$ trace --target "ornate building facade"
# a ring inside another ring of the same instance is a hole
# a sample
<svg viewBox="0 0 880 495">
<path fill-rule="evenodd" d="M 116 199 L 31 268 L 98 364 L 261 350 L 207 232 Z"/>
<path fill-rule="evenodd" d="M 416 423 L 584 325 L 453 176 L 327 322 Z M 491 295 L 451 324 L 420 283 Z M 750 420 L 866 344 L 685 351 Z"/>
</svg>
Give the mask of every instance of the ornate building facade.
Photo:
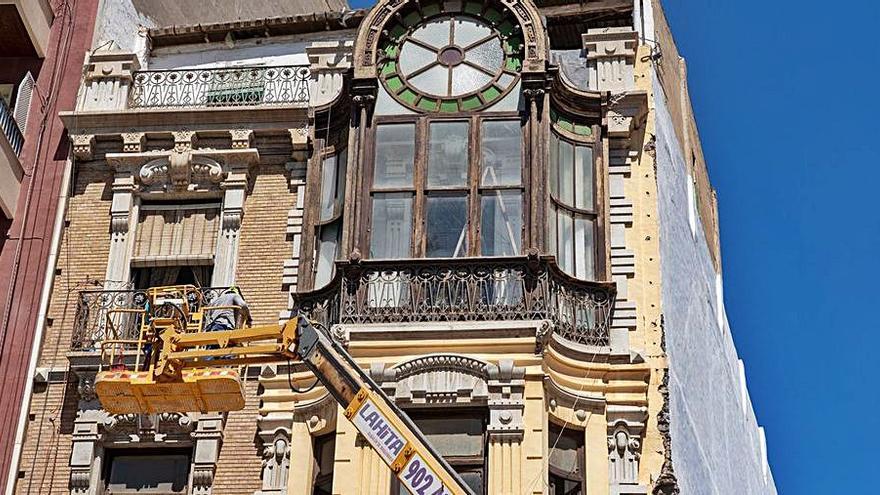
<svg viewBox="0 0 880 495">
<path fill-rule="evenodd" d="M 283 321 L 302 311 L 341 343 L 411 418 L 477 494 L 775 493 L 761 430 L 757 427 L 723 310 L 715 203 L 688 99 L 683 67 L 658 2 L 623 0 L 573 3 L 524 0 L 381 0 L 372 9 L 136 30 L 136 3 L 120 2 L 96 20 L 103 38 L 86 57 L 76 110 L 61 114 L 72 144 L 72 177 L 15 486 L 17 493 L 402 494 L 380 457 L 368 447 L 313 376 L 294 362 L 243 368 L 246 408 L 225 414 L 108 415 L 97 402 L 92 383 L 101 363 L 100 340 L 133 331 L 123 311 L 143 306 L 145 287 L 185 283 L 200 286 L 206 300 L 231 284 L 241 288 L 257 324 Z"/>
</svg>

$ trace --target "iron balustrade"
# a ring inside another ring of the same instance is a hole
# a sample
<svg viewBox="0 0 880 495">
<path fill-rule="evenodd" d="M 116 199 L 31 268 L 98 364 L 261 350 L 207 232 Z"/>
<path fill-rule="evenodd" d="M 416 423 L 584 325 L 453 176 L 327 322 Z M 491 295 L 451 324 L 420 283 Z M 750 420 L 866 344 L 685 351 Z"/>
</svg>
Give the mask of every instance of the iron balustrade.
<svg viewBox="0 0 880 495">
<path fill-rule="evenodd" d="M 579 344 L 597 346 L 609 346 L 609 329 L 615 298 L 614 285 L 610 283 L 581 281 L 568 276 L 559 269 L 552 257 L 514 257 L 506 258 L 425 259 L 413 260 L 372 260 L 338 263 L 335 277 L 327 286 L 312 292 L 295 296 L 295 309 L 321 325 L 426 322 L 524 320 L 550 320 L 558 337 Z"/>
<path fill-rule="evenodd" d="M 308 104 L 310 96 L 309 86 L 310 74 L 308 66 L 243 67 L 139 71 L 135 73 L 129 96 L 129 108 L 215 107 L 272 106 Z"/>
<path fill-rule="evenodd" d="M 100 343 L 105 340 L 134 340 L 138 338 L 140 327 L 147 309 L 147 291 L 130 289 L 110 290 L 81 290 L 78 295 L 71 345 L 71 351 L 99 351 Z M 190 307 L 198 308 L 209 303 L 226 289 L 222 287 L 211 287 L 207 288 L 196 288 L 186 294 Z"/>
<path fill-rule="evenodd" d="M 0 101 L 0 127 L 2 131 L 16 155 L 20 155 L 24 142 L 24 138 L 18 125 L 14 119 L 13 114 L 3 101 Z"/>
</svg>

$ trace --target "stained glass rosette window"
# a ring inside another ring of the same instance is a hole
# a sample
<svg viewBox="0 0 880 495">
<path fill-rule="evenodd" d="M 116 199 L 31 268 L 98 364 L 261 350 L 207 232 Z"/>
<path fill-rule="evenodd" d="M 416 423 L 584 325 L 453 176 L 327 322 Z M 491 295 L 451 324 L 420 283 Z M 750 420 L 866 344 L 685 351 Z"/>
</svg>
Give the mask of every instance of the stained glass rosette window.
<svg viewBox="0 0 880 495">
<path fill-rule="evenodd" d="M 518 24 L 505 16 L 490 3 L 460 2 L 449 1 L 445 3 L 429 4 L 400 16 L 399 21 L 391 21 L 381 45 L 380 76 L 386 90 L 400 103 L 414 110 L 451 113 L 477 110 L 495 103 L 512 90 L 518 81 L 523 59 L 522 37 Z"/>
</svg>

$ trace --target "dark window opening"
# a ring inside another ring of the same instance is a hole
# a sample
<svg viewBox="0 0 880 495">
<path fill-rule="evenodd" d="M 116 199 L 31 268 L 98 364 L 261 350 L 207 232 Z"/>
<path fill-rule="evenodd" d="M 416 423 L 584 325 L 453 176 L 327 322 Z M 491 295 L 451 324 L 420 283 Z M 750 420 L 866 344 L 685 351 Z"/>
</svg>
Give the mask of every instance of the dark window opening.
<svg viewBox="0 0 880 495">
<path fill-rule="evenodd" d="M 487 456 L 486 413 L 478 410 L 447 410 L 442 413 L 435 411 L 416 411 L 407 413 L 424 435 L 433 448 L 444 458 L 459 475 L 468 487 L 476 494 L 487 494 L 486 472 L 487 468 Z M 392 486 L 392 495 L 413 495 L 395 480 Z"/>
<path fill-rule="evenodd" d="M 570 427 L 563 428 L 551 422 L 548 429 L 548 472 L 549 495 L 582 495 L 584 491 L 584 457 L 585 453 L 584 446 L 584 431 L 574 430 Z"/>
<path fill-rule="evenodd" d="M 188 483 L 192 451 L 188 449 L 121 449 L 107 451 L 104 478 L 104 494 L 160 494 L 164 495 L 183 494 L 188 493 Z"/>
<path fill-rule="evenodd" d="M 135 289 L 145 289 L 153 287 L 176 285 L 192 285 L 198 287 L 209 287 L 211 282 L 213 271 L 213 266 L 209 265 L 195 266 L 172 266 L 150 267 L 140 267 L 132 268 L 131 277 L 132 284 Z"/>
<path fill-rule="evenodd" d="M 336 434 L 335 431 L 324 435 L 313 438 L 313 458 L 315 462 L 315 479 L 313 487 L 313 495 L 332 495 L 333 491 L 333 477 L 335 450 L 335 438 Z"/>
</svg>

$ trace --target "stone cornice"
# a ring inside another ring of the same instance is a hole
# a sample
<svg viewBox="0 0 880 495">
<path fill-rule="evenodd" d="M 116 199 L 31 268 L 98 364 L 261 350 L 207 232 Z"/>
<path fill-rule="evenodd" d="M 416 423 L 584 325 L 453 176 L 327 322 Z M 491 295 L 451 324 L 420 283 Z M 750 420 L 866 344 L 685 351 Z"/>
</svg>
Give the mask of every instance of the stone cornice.
<svg viewBox="0 0 880 495">
<path fill-rule="evenodd" d="M 61 112 L 59 115 L 70 135 L 120 135 L 133 129 L 148 133 L 169 133 L 184 128 L 194 131 L 227 131 L 244 127 L 255 131 L 268 130 L 277 130 L 287 132 L 287 129 L 301 128 L 307 125 L 309 118 L 309 110 L 306 104 L 288 106 L 235 108 L 237 107 L 211 108 L 163 109 L 132 109 L 113 111 L 78 112 L 74 111 Z"/>
</svg>

